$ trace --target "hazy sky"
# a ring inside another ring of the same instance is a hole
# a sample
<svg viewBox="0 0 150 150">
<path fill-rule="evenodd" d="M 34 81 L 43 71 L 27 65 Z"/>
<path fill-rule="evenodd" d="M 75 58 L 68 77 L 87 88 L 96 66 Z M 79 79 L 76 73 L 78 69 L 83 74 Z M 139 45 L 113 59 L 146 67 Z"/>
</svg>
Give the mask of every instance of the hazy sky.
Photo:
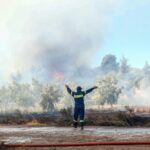
<svg viewBox="0 0 150 150">
<path fill-rule="evenodd" d="M 76 69 L 80 66 L 88 65 L 92 63 L 93 66 L 98 66 L 105 55 L 110 53 L 116 55 L 119 61 L 123 55 L 129 60 L 129 64 L 136 67 L 142 67 L 146 61 L 149 61 L 150 55 L 149 51 L 150 49 L 149 41 L 150 31 L 150 0 L 0 0 L 0 79 L 3 80 L 12 73 L 16 73 L 18 70 L 24 73 L 36 66 L 37 67 L 45 68 L 47 74 L 48 72 L 57 70 L 64 72 L 71 72 L 72 66 Z"/>
<path fill-rule="evenodd" d="M 109 34 L 105 40 L 105 42 L 102 47 L 98 54 L 94 63 L 94 65 L 96 65 L 100 62 L 102 57 L 108 53 L 115 54 L 119 60 L 124 56 L 128 59 L 128 63 L 135 67 L 140 67 L 141 69 L 147 60 L 150 64 L 150 0 L 126 0 L 126 3 L 123 4 L 125 4 L 122 8 L 122 10 L 118 11 L 117 12 L 112 18 L 112 23 L 111 28 Z"/>
</svg>

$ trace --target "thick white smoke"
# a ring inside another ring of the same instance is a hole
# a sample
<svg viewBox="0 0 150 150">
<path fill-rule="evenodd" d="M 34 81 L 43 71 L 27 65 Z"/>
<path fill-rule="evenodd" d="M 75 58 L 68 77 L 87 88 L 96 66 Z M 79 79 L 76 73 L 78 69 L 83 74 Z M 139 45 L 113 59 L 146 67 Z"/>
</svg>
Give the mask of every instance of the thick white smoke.
<svg viewBox="0 0 150 150">
<path fill-rule="evenodd" d="M 104 41 L 108 31 L 111 24 L 111 18 L 120 5 L 120 0 L 10 0 L 0 0 L 0 49 L 1 57 L 0 64 L 1 62 L 0 78 L 4 80 L 8 79 L 11 74 L 15 74 L 19 72 L 27 78 L 31 78 L 34 76 L 46 79 L 58 74 L 58 78 L 62 78 L 63 74 L 68 77 L 72 76 L 77 70 L 83 67 L 89 66 L 97 51 L 99 51 L 101 46 Z"/>
<path fill-rule="evenodd" d="M 150 76 L 149 78 L 150 72 L 150 67 L 147 63 L 144 68 L 140 70 L 141 69 L 130 69 L 130 72 L 128 72 L 127 77 L 127 78 L 123 80 L 121 77 L 120 82 L 124 88 L 119 100 L 119 104 L 122 105 L 139 106 L 149 106 L 150 104 L 150 98 L 149 100 L 150 94 Z"/>
</svg>

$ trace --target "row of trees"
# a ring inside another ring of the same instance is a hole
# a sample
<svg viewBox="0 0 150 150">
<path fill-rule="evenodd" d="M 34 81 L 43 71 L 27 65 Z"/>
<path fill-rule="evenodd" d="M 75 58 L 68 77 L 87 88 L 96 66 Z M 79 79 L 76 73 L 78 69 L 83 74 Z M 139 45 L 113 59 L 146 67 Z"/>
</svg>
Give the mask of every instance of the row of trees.
<svg viewBox="0 0 150 150">
<path fill-rule="evenodd" d="M 120 63 L 117 63 L 115 55 L 106 55 L 103 59 L 101 66 L 96 70 L 100 69 L 100 72 L 93 71 L 95 75 L 90 74 L 94 79 L 96 75 L 99 77 L 95 83 L 99 87 L 94 93 L 90 94 L 86 99 L 90 100 L 87 102 L 94 102 L 98 107 L 107 104 L 112 105 L 117 104 L 118 100 L 124 101 L 127 100 L 128 104 L 131 100 L 135 99 L 138 93 L 144 99 L 147 94 L 149 98 L 149 93 L 145 93 L 144 98 L 142 95 L 143 91 L 149 92 L 150 84 L 150 66 L 147 62 L 143 69 L 139 69 L 130 67 L 127 62 L 127 59 L 123 58 Z M 66 91 L 65 87 L 59 84 L 49 84 L 41 83 L 37 80 L 33 79 L 31 83 L 24 83 L 19 80 L 15 78 L 12 78 L 12 82 L 10 84 L 0 87 L 0 107 L 1 111 L 5 111 L 17 109 L 36 111 L 47 111 L 52 112 L 60 106 L 63 107 L 70 107 L 72 104 L 71 98 Z M 71 84 L 71 88 L 75 89 L 76 85 L 75 83 Z"/>
<path fill-rule="evenodd" d="M 58 107 L 56 106 L 60 105 L 65 107 L 69 107 L 71 106 L 73 101 L 72 102 L 71 98 L 66 91 L 65 87 L 58 85 L 60 84 L 51 85 L 53 84 L 48 85 L 42 84 L 37 81 L 37 80 L 33 79 L 31 84 L 27 83 L 28 84 L 21 83 L 14 80 L 12 82 L 10 85 L 1 87 L 0 90 L 0 104 L 1 111 L 5 111 L 17 109 L 27 110 L 36 111 L 40 111 L 38 110 L 52 112 Z M 117 80 L 113 77 L 109 76 L 105 78 L 97 81 L 97 84 L 99 88 L 92 94 L 87 98 L 89 99 L 97 101 L 97 105 L 103 105 L 106 103 L 112 105 L 117 103 L 118 97 L 121 92 L 121 89 L 117 87 Z"/>
</svg>

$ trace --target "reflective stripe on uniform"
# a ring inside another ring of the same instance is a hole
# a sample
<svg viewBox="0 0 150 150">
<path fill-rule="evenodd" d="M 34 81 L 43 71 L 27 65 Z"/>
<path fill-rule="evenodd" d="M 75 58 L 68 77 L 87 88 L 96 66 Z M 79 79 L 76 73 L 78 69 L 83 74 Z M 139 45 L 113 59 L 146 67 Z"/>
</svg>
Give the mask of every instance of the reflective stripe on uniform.
<svg viewBox="0 0 150 150">
<path fill-rule="evenodd" d="M 80 120 L 80 123 L 84 122 L 84 120 Z"/>
<path fill-rule="evenodd" d="M 74 98 L 80 98 L 84 97 L 83 94 L 79 94 L 81 95 L 74 95 Z"/>
</svg>

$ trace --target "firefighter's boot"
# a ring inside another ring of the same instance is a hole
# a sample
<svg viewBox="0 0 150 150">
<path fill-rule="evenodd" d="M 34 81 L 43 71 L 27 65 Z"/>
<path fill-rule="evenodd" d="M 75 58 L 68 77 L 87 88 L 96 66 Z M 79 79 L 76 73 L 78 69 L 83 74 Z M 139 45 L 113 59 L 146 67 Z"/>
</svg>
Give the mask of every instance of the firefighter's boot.
<svg viewBox="0 0 150 150">
<path fill-rule="evenodd" d="M 77 121 L 74 121 L 73 123 L 73 127 L 76 128 L 77 128 L 78 124 Z"/>
<path fill-rule="evenodd" d="M 84 130 L 84 122 L 80 122 L 81 131 L 82 130 Z"/>
</svg>

